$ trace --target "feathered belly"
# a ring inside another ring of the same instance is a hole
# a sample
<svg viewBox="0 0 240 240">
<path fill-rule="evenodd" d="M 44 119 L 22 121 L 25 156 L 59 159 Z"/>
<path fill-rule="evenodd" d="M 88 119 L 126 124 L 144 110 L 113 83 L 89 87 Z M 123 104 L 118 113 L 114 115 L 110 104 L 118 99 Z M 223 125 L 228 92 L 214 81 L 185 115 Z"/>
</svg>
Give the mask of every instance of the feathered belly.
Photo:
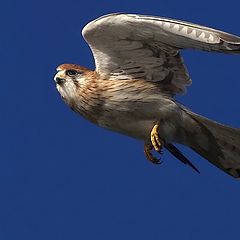
<svg viewBox="0 0 240 240">
<path fill-rule="evenodd" d="M 98 125 L 102 127 L 131 137 L 142 140 L 147 141 L 150 139 L 150 133 L 152 128 L 154 124 L 154 120 L 140 120 L 129 118 L 124 118 L 120 117 L 116 119 L 110 118 L 112 119 L 106 119 L 105 117 L 98 120 Z"/>
<path fill-rule="evenodd" d="M 122 103 L 118 107 L 112 108 L 106 108 L 98 119 L 97 124 L 102 127 L 127 135 L 134 138 L 139 139 L 146 141 L 149 141 L 150 137 L 150 133 L 155 123 L 160 123 L 159 134 L 162 139 L 173 139 L 175 134 L 177 130 L 178 123 L 180 123 L 180 119 L 179 110 L 175 103 L 171 105 L 168 104 L 164 105 L 160 105 L 157 103 L 133 103 L 129 106 L 130 105 Z"/>
</svg>

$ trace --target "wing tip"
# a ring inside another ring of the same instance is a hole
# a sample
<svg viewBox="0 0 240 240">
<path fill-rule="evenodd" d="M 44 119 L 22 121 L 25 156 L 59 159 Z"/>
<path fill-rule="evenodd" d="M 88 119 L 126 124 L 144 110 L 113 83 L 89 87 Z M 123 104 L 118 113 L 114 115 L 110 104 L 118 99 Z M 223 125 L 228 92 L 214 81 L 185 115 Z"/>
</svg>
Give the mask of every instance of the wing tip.
<svg viewBox="0 0 240 240">
<path fill-rule="evenodd" d="M 167 143 L 165 143 L 164 146 L 165 148 L 179 160 L 183 163 L 188 165 L 189 166 L 196 172 L 199 174 L 200 174 L 200 171 L 193 165 L 191 161 L 184 156 L 180 150 L 176 148 L 173 144 Z"/>
</svg>

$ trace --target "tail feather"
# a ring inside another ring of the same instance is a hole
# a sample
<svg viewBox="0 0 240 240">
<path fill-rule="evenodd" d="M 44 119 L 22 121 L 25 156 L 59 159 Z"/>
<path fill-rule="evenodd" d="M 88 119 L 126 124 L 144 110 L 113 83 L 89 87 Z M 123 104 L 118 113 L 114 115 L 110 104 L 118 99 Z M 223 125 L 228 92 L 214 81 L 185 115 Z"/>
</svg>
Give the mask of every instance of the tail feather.
<svg viewBox="0 0 240 240">
<path fill-rule="evenodd" d="M 184 112 L 185 126 L 179 133 L 184 140 L 183 143 L 187 145 L 210 162 L 230 175 L 236 178 L 240 178 L 240 129 L 233 128 L 223 125 L 194 113 L 184 108 L 183 110 Z"/>
</svg>

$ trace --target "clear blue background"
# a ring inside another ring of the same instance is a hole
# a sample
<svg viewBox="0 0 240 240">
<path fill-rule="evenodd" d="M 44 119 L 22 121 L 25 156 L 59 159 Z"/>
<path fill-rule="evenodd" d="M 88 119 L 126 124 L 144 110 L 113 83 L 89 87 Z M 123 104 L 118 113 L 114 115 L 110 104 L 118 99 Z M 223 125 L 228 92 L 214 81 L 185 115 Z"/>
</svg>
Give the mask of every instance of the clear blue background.
<svg viewBox="0 0 240 240">
<path fill-rule="evenodd" d="M 53 78 L 56 66 L 62 63 L 75 63 L 94 69 L 94 62 L 90 51 L 80 34 L 81 28 L 89 21 L 101 15 L 113 12 L 126 12 L 147 14 L 177 18 L 217 28 L 240 35 L 239 0 L 229 0 L 225 2 L 204 0 L 200 1 L 176 0 L 161 1 L 157 0 L 139 1 L 122 0 L 118 1 L 81 0 L 17 1 L 1 1 L 1 25 L 0 50 L 1 82 L 0 100 L 1 107 L 0 130 L 0 240 L 21 239 L 27 240 L 82 239 L 86 240 L 135 239 L 238 239 L 240 224 L 240 182 L 228 176 L 186 148 L 181 148 L 200 170 L 200 176 L 165 152 L 163 157 L 164 163 L 160 166 L 152 165 L 145 159 L 141 142 L 100 128 L 88 122 L 70 110 L 62 101 L 54 86 Z M 194 84 L 189 88 L 186 96 L 178 97 L 178 100 L 193 110 L 208 117 L 236 127 L 240 127 L 239 97 L 240 81 L 240 56 L 235 55 L 213 54 L 188 50 L 183 54 Z"/>
</svg>

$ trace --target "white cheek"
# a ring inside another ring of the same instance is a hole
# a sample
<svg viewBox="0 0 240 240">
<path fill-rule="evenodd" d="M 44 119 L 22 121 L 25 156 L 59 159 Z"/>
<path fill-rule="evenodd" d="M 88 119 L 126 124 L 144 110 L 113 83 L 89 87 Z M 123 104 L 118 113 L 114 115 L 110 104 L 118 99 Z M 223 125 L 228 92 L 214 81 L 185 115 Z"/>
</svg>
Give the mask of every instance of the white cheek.
<svg viewBox="0 0 240 240">
<path fill-rule="evenodd" d="M 57 85 L 57 89 L 63 98 L 67 100 L 71 100 L 75 98 L 76 96 L 76 87 L 72 82 L 68 82 L 67 80 L 67 82 L 61 85 Z"/>
</svg>

